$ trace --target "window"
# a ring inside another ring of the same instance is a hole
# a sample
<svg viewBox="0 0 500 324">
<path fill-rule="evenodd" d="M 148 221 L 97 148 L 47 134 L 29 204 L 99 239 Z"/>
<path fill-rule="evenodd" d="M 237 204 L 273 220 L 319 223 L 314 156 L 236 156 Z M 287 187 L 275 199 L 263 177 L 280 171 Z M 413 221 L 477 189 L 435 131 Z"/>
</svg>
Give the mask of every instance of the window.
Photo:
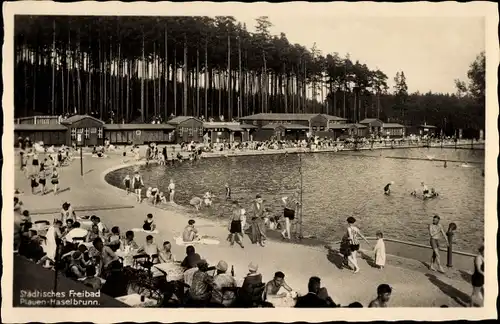
<svg viewBox="0 0 500 324">
<path fill-rule="evenodd" d="M 199 128 L 198 131 L 199 136 L 203 136 L 203 128 Z"/>
<path fill-rule="evenodd" d="M 317 131 L 317 127 L 315 126 L 313 126 L 312 129 L 313 131 Z"/>
<path fill-rule="evenodd" d="M 179 129 L 179 136 L 183 137 L 181 136 L 183 136 L 184 129 L 185 128 L 181 127 Z"/>
<path fill-rule="evenodd" d="M 89 128 L 85 128 L 84 131 L 84 133 L 85 139 L 89 139 L 90 137 L 90 130 Z"/>
<path fill-rule="evenodd" d="M 98 138 L 101 139 L 103 136 L 103 130 L 102 128 L 98 128 L 97 131 Z"/>
<path fill-rule="evenodd" d="M 71 139 L 76 139 L 76 130 L 77 129 L 73 128 L 71 130 Z"/>
<path fill-rule="evenodd" d="M 188 128 L 188 136 L 193 136 L 193 128 Z"/>
<path fill-rule="evenodd" d="M 83 128 L 78 128 L 77 131 L 78 134 L 82 134 L 83 132 Z"/>
</svg>

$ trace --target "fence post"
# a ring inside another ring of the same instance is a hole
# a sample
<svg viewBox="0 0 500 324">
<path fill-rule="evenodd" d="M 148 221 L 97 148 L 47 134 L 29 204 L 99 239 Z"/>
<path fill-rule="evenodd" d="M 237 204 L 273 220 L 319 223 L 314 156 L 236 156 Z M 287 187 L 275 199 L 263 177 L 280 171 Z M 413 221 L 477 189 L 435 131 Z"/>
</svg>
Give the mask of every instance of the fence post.
<svg viewBox="0 0 500 324">
<path fill-rule="evenodd" d="M 448 239 L 447 258 L 447 267 L 453 267 L 453 239 L 454 233 L 457 229 L 457 225 L 454 223 L 450 223 L 448 230 L 446 234 Z"/>
</svg>

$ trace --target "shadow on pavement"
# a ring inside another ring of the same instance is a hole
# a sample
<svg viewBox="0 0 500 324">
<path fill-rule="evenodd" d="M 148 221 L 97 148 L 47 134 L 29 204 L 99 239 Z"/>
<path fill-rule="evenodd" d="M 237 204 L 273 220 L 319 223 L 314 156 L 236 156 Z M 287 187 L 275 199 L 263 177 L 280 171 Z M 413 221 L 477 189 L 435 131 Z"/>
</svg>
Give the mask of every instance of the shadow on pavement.
<svg viewBox="0 0 500 324">
<path fill-rule="evenodd" d="M 344 259 L 343 255 L 338 252 L 338 251 L 333 249 L 328 246 L 325 246 L 326 249 L 327 247 L 328 252 L 327 257 L 328 261 L 329 261 L 334 264 L 337 268 L 342 270 L 345 266 L 344 263 Z"/>
<path fill-rule="evenodd" d="M 433 274 L 426 274 L 426 275 L 431 283 L 432 283 L 437 287 L 444 293 L 455 301 L 462 306 L 467 307 L 469 302 L 470 302 L 470 296 L 457 289 L 450 285 L 444 282 L 438 278 Z"/>
<path fill-rule="evenodd" d="M 378 268 L 378 267 L 375 262 L 373 258 L 369 255 L 361 251 L 359 253 L 362 259 L 366 261 L 368 265 L 369 265 L 374 268 Z"/>
<path fill-rule="evenodd" d="M 471 274 L 463 270 L 459 270 L 460 275 L 462 278 L 464 280 L 469 283 L 471 283 Z"/>
</svg>

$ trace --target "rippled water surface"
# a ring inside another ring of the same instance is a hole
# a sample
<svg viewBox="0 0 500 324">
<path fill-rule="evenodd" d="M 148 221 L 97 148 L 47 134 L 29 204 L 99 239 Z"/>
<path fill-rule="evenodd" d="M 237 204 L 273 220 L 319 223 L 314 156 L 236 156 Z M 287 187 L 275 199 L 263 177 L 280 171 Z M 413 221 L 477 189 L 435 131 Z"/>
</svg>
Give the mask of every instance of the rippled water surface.
<svg viewBox="0 0 500 324">
<path fill-rule="evenodd" d="M 459 225 L 456 240 L 457 248 L 464 251 L 474 251 L 484 238 L 484 178 L 481 173 L 484 167 L 484 151 L 441 149 L 429 149 L 425 148 L 333 153 L 302 154 L 304 235 L 313 235 L 325 241 L 336 241 L 342 236 L 346 217 L 355 216 L 359 227 L 366 236 L 374 236 L 376 231 L 381 230 L 388 237 L 428 244 L 427 225 L 435 213 L 440 215 L 445 229 L 451 221 Z M 208 189 L 216 195 L 213 209 L 203 211 L 211 218 L 227 216 L 230 203 L 224 200 L 224 183 L 229 183 L 232 189 L 233 197 L 239 199 L 247 209 L 258 192 L 264 197 L 266 206 L 271 208 L 273 214 L 282 214 L 280 199 L 300 186 L 299 158 L 297 154 L 281 155 L 272 155 L 208 158 L 194 162 L 185 162 L 171 166 L 146 166 L 141 168 L 146 187 L 156 186 L 166 193 L 170 177 L 176 182 L 176 202 L 187 205 L 192 196 L 202 196 Z M 419 188 L 421 180 L 441 193 L 438 198 L 426 201 L 409 196 L 412 189 Z M 131 167 L 111 172 L 107 177 L 107 181 L 120 187 L 124 174 L 134 171 Z M 443 162 L 433 161 L 428 158 L 475 162 L 464 168 L 459 162 L 449 162 L 447 168 L 443 168 Z M 384 184 L 394 180 L 391 196 L 384 196 L 383 191 Z M 422 158 L 427 160 L 409 160 L 386 158 L 391 156 L 400 157 Z"/>
</svg>

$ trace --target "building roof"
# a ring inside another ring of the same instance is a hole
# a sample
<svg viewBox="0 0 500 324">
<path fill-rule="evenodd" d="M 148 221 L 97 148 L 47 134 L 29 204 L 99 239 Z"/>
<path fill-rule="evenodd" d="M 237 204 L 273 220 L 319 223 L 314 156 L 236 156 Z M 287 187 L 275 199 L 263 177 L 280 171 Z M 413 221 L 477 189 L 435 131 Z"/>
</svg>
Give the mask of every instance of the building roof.
<svg viewBox="0 0 500 324">
<path fill-rule="evenodd" d="M 383 123 L 383 128 L 405 128 L 405 126 L 397 123 Z"/>
<path fill-rule="evenodd" d="M 366 128 L 366 126 L 361 124 L 348 123 L 346 124 L 334 124 L 329 126 L 328 128 L 331 129 L 339 129 L 356 128 Z"/>
<path fill-rule="evenodd" d="M 437 127 L 432 125 L 428 125 L 424 124 L 425 125 L 421 125 L 418 127 L 425 128 L 437 128 Z"/>
<path fill-rule="evenodd" d="M 66 131 L 67 127 L 63 125 L 59 124 L 15 124 L 14 126 L 14 130 L 17 131 Z"/>
<path fill-rule="evenodd" d="M 310 127 L 298 124 L 284 124 L 285 129 L 290 130 L 308 130 L 309 128 Z"/>
<path fill-rule="evenodd" d="M 84 119 L 89 118 L 93 120 L 102 124 L 104 124 L 104 121 L 101 120 L 96 118 L 89 115 L 75 115 L 61 121 L 62 124 L 66 124 L 70 125 L 74 123 L 78 122 Z"/>
<path fill-rule="evenodd" d="M 241 132 L 245 130 L 238 125 L 228 125 L 223 128 L 225 128 L 231 131 Z"/>
<path fill-rule="evenodd" d="M 171 130 L 175 129 L 175 127 L 171 125 L 167 124 L 105 124 L 104 127 L 107 130 Z"/>
<path fill-rule="evenodd" d="M 374 118 L 366 118 L 362 120 L 358 123 L 363 124 L 369 124 L 375 121 L 379 121 L 379 122 L 383 123 L 380 119 Z"/>
<path fill-rule="evenodd" d="M 319 115 L 323 116 L 329 120 L 347 120 L 342 118 L 334 116 L 321 114 L 297 114 L 275 113 L 260 113 L 240 118 L 240 120 L 258 120 L 281 121 L 309 121 L 310 119 Z"/>
<path fill-rule="evenodd" d="M 202 121 L 192 116 L 177 116 L 172 119 L 167 121 L 168 124 L 174 125 L 178 125 L 190 119 L 194 119 L 200 122 L 202 122 Z"/>
<path fill-rule="evenodd" d="M 348 119 L 340 117 L 336 116 L 329 115 L 323 114 L 319 114 L 322 116 L 326 118 L 330 121 L 345 121 Z"/>
<path fill-rule="evenodd" d="M 257 126 L 249 124 L 241 124 L 240 127 L 244 129 L 254 129 L 258 128 Z"/>
</svg>

